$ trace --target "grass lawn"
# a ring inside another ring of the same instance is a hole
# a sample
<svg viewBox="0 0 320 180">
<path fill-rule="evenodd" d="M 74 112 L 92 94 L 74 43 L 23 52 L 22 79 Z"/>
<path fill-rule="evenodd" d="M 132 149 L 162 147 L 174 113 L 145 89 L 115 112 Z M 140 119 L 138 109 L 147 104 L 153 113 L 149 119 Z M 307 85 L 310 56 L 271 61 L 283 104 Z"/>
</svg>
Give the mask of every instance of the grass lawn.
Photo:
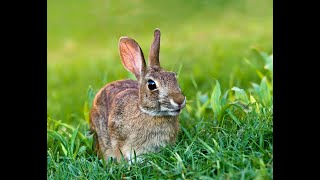
<svg viewBox="0 0 320 180">
<path fill-rule="evenodd" d="M 48 0 L 48 8 L 47 91 L 47 175 L 48 179 L 118 179 L 122 178 L 133 179 L 273 179 L 273 96 L 272 77 L 273 4 L 271 0 L 254 1 L 250 0 L 200 0 L 150 1 L 144 0 L 122 1 L 90 0 L 76 1 Z M 130 165 L 125 162 L 105 162 L 97 158 L 92 148 L 93 139 L 88 133 L 88 113 L 94 94 L 107 83 L 115 80 L 134 77 L 121 65 L 118 48 L 119 36 L 129 36 L 137 40 L 147 57 L 153 35 L 153 30 L 157 27 L 162 29 L 160 59 L 162 67 L 168 70 L 179 72 L 179 83 L 188 100 L 187 105 L 180 115 L 180 130 L 176 146 L 163 148 L 160 153 L 146 155 L 143 163 Z"/>
</svg>

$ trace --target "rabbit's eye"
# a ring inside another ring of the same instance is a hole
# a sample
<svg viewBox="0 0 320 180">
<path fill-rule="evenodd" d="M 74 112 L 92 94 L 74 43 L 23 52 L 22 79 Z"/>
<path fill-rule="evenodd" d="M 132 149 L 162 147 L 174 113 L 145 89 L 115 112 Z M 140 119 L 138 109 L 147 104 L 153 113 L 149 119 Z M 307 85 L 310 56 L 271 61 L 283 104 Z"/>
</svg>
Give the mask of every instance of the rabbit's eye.
<svg viewBox="0 0 320 180">
<path fill-rule="evenodd" d="M 157 88 L 156 85 L 156 84 L 153 80 L 149 80 L 147 81 L 149 90 L 153 90 Z"/>
</svg>

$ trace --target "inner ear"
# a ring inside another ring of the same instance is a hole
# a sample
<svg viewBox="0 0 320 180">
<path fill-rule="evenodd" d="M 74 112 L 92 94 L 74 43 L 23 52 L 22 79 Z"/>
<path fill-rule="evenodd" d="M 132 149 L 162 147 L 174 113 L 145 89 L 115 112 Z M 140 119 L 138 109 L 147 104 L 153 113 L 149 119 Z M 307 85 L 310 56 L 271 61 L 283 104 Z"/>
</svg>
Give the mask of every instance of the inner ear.
<svg viewBox="0 0 320 180">
<path fill-rule="evenodd" d="M 140 78 L 144 73 L 146 65 L 143 53 L 140 47 L 136 41 L 135 40 L 128 37 L 121 37 L 119 40 L 119 49 L 121 60 L 122 63 L 127 70 L 134 74 L 137 79 L 140 80 Z"/>
</svg>

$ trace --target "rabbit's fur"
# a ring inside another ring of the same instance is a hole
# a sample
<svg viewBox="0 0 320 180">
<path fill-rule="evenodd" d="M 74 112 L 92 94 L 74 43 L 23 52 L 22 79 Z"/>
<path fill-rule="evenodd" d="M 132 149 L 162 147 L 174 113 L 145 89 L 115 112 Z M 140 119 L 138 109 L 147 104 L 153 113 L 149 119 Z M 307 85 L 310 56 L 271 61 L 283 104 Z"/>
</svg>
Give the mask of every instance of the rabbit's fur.
<svg viewBox="0 0 320 180">
<path fill-rule="evenodd" d="M 140 47 L 136 41 L 128 37 L 121 37 L 119 41 L 119 48 L 121 60 L 125 68 L 136 76 L 137 80 L 119 80 L 108 84 L 99 91 L 94 98 L 92 108 L 90 112 L 90 129 L 94 132 L 96 148 L 100 156 L 106 159 L 110 157 L 114 157 L 119 161 L 122 153 L 126 160 L 129 160 L 134 150 L 137 155 L 149 152 L 157 152 L 162 147 L 169 144 L 174 144 L 179 130 L 179 123 L 178 116 L 186 103 L 186 98 L 182 93 L 177 81 L 175 73 L 166 71 L 161 68 L 159 60 L 160 40 L 160 29 L 154 30 L 154 39 L 150 49 L 149 60 L 148 66 L 146 65 L 143 53 Z M 150 90 L 150 80 L 156 83 L 156 89 Z"/>
</svg>

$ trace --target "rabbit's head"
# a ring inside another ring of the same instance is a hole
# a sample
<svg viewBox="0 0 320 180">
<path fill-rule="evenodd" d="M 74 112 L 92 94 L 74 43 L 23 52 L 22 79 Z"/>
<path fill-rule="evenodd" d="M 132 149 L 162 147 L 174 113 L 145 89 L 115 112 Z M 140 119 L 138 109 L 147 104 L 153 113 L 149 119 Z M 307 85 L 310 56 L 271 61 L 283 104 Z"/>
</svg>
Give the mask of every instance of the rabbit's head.
<svg viewBox="0 0 320 180">
<path fill-rule="evenodd" d="M 167 71 L 161 68 L 159 59 L 160 43 L 160 30 L 157 28 L 154 32 L 154 37 L 153 42 L 150 49 L 148 65 L 146 64 L 143 53 L 139 45 L 135 40 L 128 37 L 121 37 L 119 41 L 119 45 L 120 55 L 122 63 L 127 70 L 134 74 L 137 79 L 139 83 L 139 106 L 142 111 L 152 116 L 176 116 L 180 113 L 181 109 L 185 107 L 186 102 L 186 98 L 183 94 L 180 88 L 177 80 L 176 73 Z"/>
</svg>

